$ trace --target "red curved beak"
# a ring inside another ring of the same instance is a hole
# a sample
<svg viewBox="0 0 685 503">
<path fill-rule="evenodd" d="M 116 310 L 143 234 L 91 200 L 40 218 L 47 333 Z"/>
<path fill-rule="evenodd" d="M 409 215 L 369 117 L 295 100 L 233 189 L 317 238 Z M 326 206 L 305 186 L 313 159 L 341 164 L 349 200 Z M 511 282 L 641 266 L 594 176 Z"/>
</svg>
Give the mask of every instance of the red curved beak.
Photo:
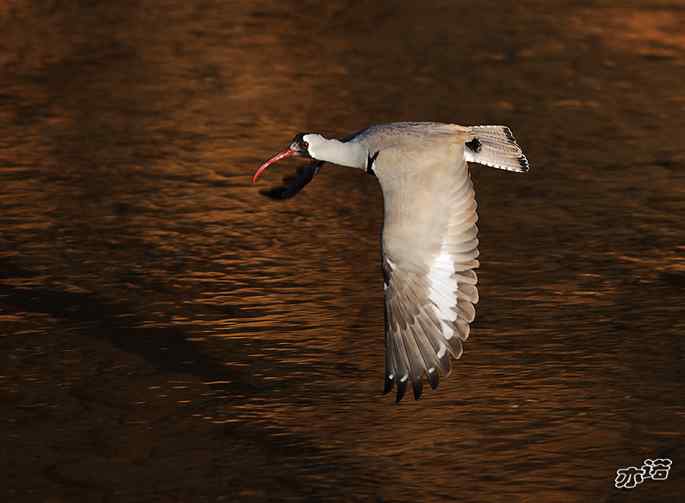
<svg viewBox="0 0 685 503">
<path fill-rule="evenodd" d="M 281 160 L 292 156 L 298 153 L 294 150 L 289 148 L 277 154 L 262 164 L 254 174 L 252 178 L 253 185 L 261 175 L 270 165 L 275 163 Z"/>
</svg>

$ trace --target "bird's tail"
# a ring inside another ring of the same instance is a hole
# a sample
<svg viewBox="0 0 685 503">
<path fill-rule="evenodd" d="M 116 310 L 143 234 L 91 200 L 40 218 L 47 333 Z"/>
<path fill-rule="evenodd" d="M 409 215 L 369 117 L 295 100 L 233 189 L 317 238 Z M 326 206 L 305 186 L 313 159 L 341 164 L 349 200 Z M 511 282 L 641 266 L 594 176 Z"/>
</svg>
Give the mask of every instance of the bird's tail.
<svg viewBox="0 0 685 503">
<path fill-rule="evenodd" d="M 530 166 L 526 157 L 516 141 L 510 129 L 505 126 L 473 126 L 468 128 L 470 133 L 465 142 L 464 152 L 466 161 L 486 165 L 500 169 L 518 172 L 527 172 Z"/>
</svg>

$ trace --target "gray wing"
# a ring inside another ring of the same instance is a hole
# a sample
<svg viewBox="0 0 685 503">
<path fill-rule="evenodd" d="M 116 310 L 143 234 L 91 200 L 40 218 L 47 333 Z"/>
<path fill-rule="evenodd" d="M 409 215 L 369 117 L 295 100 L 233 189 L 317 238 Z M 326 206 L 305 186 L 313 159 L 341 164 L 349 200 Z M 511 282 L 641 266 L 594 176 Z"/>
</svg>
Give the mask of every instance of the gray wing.
<svg viewBox="0 0 685 503">
<path fill-rule="evenodd" d="M 386 322 L 385 345 L 385 393 L 396 387 L 398 403 L 404 395 L 407 385 L 411 381 L 415 398 L 420 398 L 422 391 L 422 378 L 426 377 L 432 388 L 438 387 L 440 373 L 446 377 L 450 372 L 450 355 L 457 360 L 462 354 L 462 344 L 468 337 L 478 298 L 476 269 L 478 265 L 477 217 L 475 195 L 462 150 L 450 150 L 436 157 L 424 159 L 413 165 L 412 172 L 399 173 L 397 166 L 391 171 L 390 163 L 404 162 L 396 155 L 386 155 L 384 161 L 373 167 L 383 187 L 386 209 L 382 240 Z"/>
</svg>

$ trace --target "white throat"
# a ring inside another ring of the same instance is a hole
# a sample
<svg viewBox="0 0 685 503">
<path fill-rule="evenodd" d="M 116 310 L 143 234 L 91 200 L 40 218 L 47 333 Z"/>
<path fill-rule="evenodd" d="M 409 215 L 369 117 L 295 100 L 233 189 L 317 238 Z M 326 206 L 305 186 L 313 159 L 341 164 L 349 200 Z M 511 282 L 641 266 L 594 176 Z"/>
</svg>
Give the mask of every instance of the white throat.
<svg viewBox="0 0 685 503">
<path fill-rule="evenodd" d="M 309 145 L 308 150 L 310 155 L 315 159 L 345 166 L 365 169 L 367 158 L 367 153 L 365 148 L 360 144 L 356 142 L 348 142 L 344 143 L 335 139 L 327 139 L 320 135 L 316 134 L 309 134 L 302 137 Z"/>
</svg>

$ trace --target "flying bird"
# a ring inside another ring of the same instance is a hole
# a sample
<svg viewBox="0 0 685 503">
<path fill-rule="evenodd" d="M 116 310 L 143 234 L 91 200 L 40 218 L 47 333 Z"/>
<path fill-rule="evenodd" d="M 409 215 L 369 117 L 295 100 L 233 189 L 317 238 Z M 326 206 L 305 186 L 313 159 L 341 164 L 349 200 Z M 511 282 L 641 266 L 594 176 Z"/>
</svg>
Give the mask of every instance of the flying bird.
<svg viewBox="0 0 685 503">
<path fill-rule="evenodd" d="M 283 186 L 266 192 L 271 198 L 290 198 L 311 181 L 325 162 L 363 170 L 379 179 L 384 199 L 384 220 L 381 241 L 382 268 L 384 279 L 385 311 L 385 377 L 384 394 L 396 387 L 396 401 L 400 402 L 411 382 L 415 399 L 421 397 L 424 375 L 433 389 L 438 386 L 440 374 L 447 377 L 451 370 L 450 356 L 459 360 L 469 334 L 479 296 L 477 288 L 478 249 L 476 199 L 467 161 L 513 172 L 527 172 L 530 164 L 507 126 L 461 126 L 454 124 L 427 122 L 404 122 L 372 126 L 341 140 L 328 139 L 318 133 L 301 133 L 296 135 L 287 148 L 262 164 L 252 177 L 253 184 L 271 164 L 288 157 L 297 156 L 313 160 Z"/>
</svg>

